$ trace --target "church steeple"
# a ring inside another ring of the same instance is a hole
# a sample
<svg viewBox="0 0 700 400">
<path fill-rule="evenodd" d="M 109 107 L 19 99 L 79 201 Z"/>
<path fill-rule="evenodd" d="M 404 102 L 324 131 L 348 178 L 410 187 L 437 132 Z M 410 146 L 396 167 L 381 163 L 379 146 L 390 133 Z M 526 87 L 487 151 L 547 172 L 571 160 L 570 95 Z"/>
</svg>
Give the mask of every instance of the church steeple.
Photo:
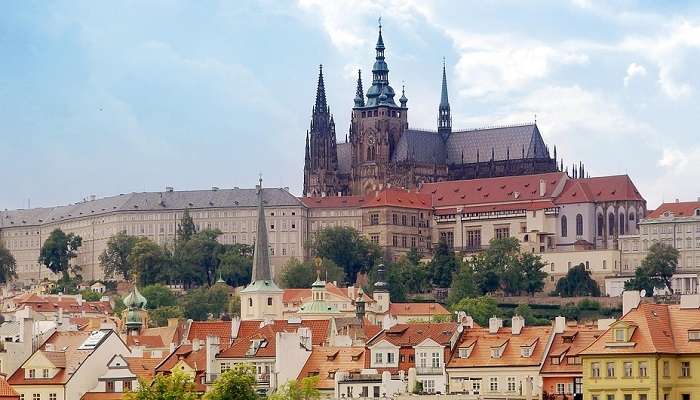
<svg viewBox="0 0 700 400">
<path fill-rule="evenodd" d="M 357 82 L 356 95 L 354 101 L 355 107 L 364 107 L 365 103 L 364 98 L 364 93 L 362 85 L 361 70 L 358 69 L 358 78 Z"/>
<path fill-rule="evenodd" d="M 328 112 L 323 75 L 323 69 L 322 63 L 319 67 L 319 73 L 317 89 L 316 96 L 315 108 L 314 112 Z"/>
<path fill-rule="evenodd" d="M 263 201 L 264 203 L 263 196 L 262 177 L 259 181 L 258 194 L 258 210 L 257 227 L 251 282 L 262 280 L 263 281 L 271 281 L 271 274 L 269 256 L 269 250 L 267 230 L 267 226 L 266 222 Z"/>
<path fill-rule="evenodd" d="M 372 69 L 373 77 L 372 85 L 367 92 L 367 106 L 387 105 L 388 106 L 397 106 L 394 100 L 395 93 L 389 84 L 388 76 L 389 72 L 388 66 L 385 60 L 385 47 L 382 35 L 381 17 L 379 23 L 379 30 L 377 42 L 375 49 L 376 51 L 375 62 Z"/>
<path fill-rule="evenodd" d="M 442 85 L 441 92 L 441 98 L 438 113 L 438 132 L 444 141 L 447 139 L 451 133 L 451 115 L 448 94 L 446 71 L 446 65 L 443 57 Z"/>
</svg>

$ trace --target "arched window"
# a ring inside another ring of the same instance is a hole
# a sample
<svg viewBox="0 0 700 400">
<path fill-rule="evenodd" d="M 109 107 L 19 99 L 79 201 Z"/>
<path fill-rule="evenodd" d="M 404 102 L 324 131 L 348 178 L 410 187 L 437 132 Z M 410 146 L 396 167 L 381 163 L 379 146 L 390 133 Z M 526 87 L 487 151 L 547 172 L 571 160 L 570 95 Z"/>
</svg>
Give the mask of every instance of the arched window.
<svg viewBox="0 0 700 400">
<path fill-rule="evenodd" d="M 367 149 L 367 161 L 374 161 L 376 156 L 376 151 L 374 146 L 369 146 Z"/>
<path fill-rule="evenodd" d="M 565 215 L 561 217 L 561 236 L 563 237 L 567 237 L 567 219 Z"/>
<path fill-rule="evenodd" d="M 253 305 L 253 303 L 252 298 L 250 298 L 248 299 L 249 307 L 252 307 Z"/>
<path fill-rule="evenodd" d="M 583 218 L 581 214 L 577 214 L 576 219 L 576 235 L 578 236 L 582 236 L 583 234 Z"/>
<path fill-rule="evenodd" d="M 599 213 L 597 216 L 597 235 L 600 237 L 602 237 L 604 233 L 604 219 L 603 215 Z"/>
<path fill-rule="evenodd" d="M 619 216 L 619 233 L 620 235 L 624 235 L 626 230 L 626 220 L 625 215 L 621 213 Z"/>
<path fill-rule="evenodd" d="M 272 306 L 273 302 L 272 298 L 270 297 L 268 297 L 267 302 L 268 306 Z"/>
<path fill-rule="evenodd" d="M 614 214 L 610 213 L 608 217 L 608 235 L 610 236 L 614 235 L 615 225 L 615 219 Z"/>
</svg>

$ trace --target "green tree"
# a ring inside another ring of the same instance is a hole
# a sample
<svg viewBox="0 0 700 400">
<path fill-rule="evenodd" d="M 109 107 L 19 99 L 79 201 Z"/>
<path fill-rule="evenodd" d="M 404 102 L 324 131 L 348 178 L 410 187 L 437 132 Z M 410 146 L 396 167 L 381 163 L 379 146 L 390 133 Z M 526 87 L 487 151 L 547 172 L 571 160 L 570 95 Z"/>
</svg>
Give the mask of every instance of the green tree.
<svg viewBox="0 0 700 400">
<path fill-rule="evenodd" d="M 523 279 L 521 287 L 522 290 L 532 296 L 534 293 L 542 291 L 547 274 L 547 273 L 542 270 L 546 267 L 540 256 L 529 252 L 523 252 L 517 258 L 517 263 L 519 266 Z"/>
<path fill-rule="evenodd" d="M 643 259 L 639 268 L 647 275 L 651 278 L 654 283 L 654 287 L 661 289 L 665 287 L 669 292 L 673 292 L 671 284 L 671 279 L 677 267 L 679 251 L 672 246 L 659 242 L 655 242 L 650 246 L 646 257 Z"/>
<path fill-rule="evenodd" d="M 241 299 L 239 295 L 234 295 L 229 302 L 227 311 L 231 317 L 237 316 L 240 317 L 241 313 Z"/>
<path fill-rule="evenodd" d="M 143 237 L 139 237 L 128 257 L 129 264 L 133 266 L 134 273 L 136 273 L 138 278 L 139 284 L 143 286 L 157 283 L 168 282 L 172 268 L 172 257 L 169 251 L 165 248 L 160 246 L 148 238 Z"/>
<path fill-rule="evenodd" d="M 156 309 L 160 307 L 164 307 L 175 306 L 177 303 L 177 299 L 174 293 L 167 287 L 161 284 L 154 284 L 143 287 L 140 291 L 141 293 L 147 300 L 146 308 L 151 309 Z"/>
<path fill-rule="evenodd" d="M 498 306 L 497 302 L 493 298 L 486 296 L 482 296 L 477 298 L 465 298 L 452 306 L 452 311 L 463 311 L 474 319 L 475 322 L 482 326 L 488 326 L 489 319 L 494 316 L 501 316 L 502 313 Z"/>
<path fill-rule="evenodd" d="M 256 392 L 256 386 L 255 367 L 249 364 L 235 364 L 231 369 L 221 374 L 214 383 L 212 389 L 205 394 L 203 400 L 258 400 L 259 398 Z"/>
<path fill-rule="evenodd" d="M 65 282 L 69 280 L 69 274 L 70 260 L 76 257 L 78 248 L 82 245 L 82 238 L 72 233 L 66 234 L 60 229 L 57 228 L 51 232 L 41 248 L 38 261 L 54 273 L 58 273 L 62 274 L 62 278 Z"/>
<path fill-rule="evenodd" d="M 148 310 L 149 319 L 151 327 L 160 327 L 167 326 L 168 323 L 168 319 L 175 318 L 179 319 L 184 317 L 183 310 L 178 306 L 162 306 L 157 308 Z"/>
<path fill-rule="evenodd" d="M 319 278 L 328 282 L 343 282 L 344 278 L 344 270 L 330 260 L 322 260 L 318 270 L 313 266 L 308 263 L 304 263 L 293 257 L 288 260 L 283 268 L 281 276 L 281 283 L 284 288 L 309 288 L 316 279 Z"/>
<path fill-rule="evenodd" d="M 385 280 L 389 287 L 389 294 L 392 301 L 398 303 L 407 301 L 407 295 L 408 291 L 399 266 L 395 264 L 390 264 L 385 266 Z M 367 292 L 370 293 L 374 290 L 374 284 L 378 281 L 379 275 L 378 270 L 380 265 L 376 265 L 369 271 Z"/>
<path fill-rule="evenodd" d="M 635 270 L 635 274 L 633 278 L 626 282 L 624 286 L 625 290 L 636 290 L 640 291 L 643 290 L 646 292 L 646 296 L 652 296 L 655 288 L 659 286 L 659 282 L 651 276 L 647 270 L 640 267 Z"/>
<path fill-rule="evenodd" d="M 409 293 L 424 293 L 429 291 L 432 287 L 428 267 L 417 261 L 410 253 L 399 258 L 399 260 L 394 264 L 401 279 Z"/>
<path fill-rule="evenodd" d="M 536 317 L 534 313 L 528 304 L 522 303 L 517 306 L 514 312 L 514 315 L 522 316 L 525 320 L 526 325 L 530 326 L 545 325 L 549 325 L 549 319 Z"/>
<path fill-rule="evenodd" d="M 317 387 L 319 379 L 317 375 L 312 377 L 305 377 L 300 382 L 296 380 L 291 380 L 280 387 L 274 394 L 270 396 L 270 400 L 318 400 L 321 396 L 320 392 Z"/>
<path fill-rule="evenodd" d="M 430 264 L 430 270 L 432 283 L 437 287 L 442 288 L 447 288 L 451 286 L 453 274 L 458 270 L 459 264 L 456 256 L 454 250 L 450 247 L 445 239 L 441 238 L 439 241 Z"/>
<path fill-rule="evenodd" d="M 80 292 L 80 293 L 84 301 L 98 301 L 102 298 L 102 294 L 93 291 L 89 289 L 85 289 Z"/>
<path fill-rule="evenodd" d="M 0 284 L 4 284 L 8 282 L 17 277 L 16 270 L 16 261 L 14 257 L 8 249 L 0 241 Z"/>
<path fill-rule="evenodd" d="M 224 245 L 223 250 L 219 255 L 219 271 L 226 283 L 233 287 L 243 286 L 250 283 L 252 271 L 252 255 L 253 251 L 251 246 L 243 244 L 236 244 L 232 245 Z"/>
<path fill-rule="evenodd" d="M 185 317 L 199 321 L 207 320 L 210 315 L 217 318 L 226 311 L 229 301 L 228 288 L 216 285 L 210 288 L 202 287 L 189 291 L 182 299 L 181 304 Z"/>
<path fill-rule="evenodd" d="M 186 208 L 183 213 L 181 220 L 177 228 L 176 237 L 179 242 L 187 242 L 193 237 L 197 230 L 192 218 L 189 213 L 189 209 Z"/>
<path fill-rule="evenodd" d="M 356 230 L 350 227 L 329 227 L 317 231 L 313 236 L 311 241 L 308 246 L 314 255 L 323 259 L 327 259 L 332 261 L 343 269 L 345 273 L 345 277 L 344 281 L 350 284 L 356 282 L 358 272 L 368 272 L 379 258 L 381 254 L 380 249 L 375 245 L 371 243 Z"/>
<path fill-rule="evenodd" d="M 176 372 L 170 375 L 156 375 L 151 383 L 140 379 L 138 391 L 130 392 L 126 392 L 123 397 L 127 400 L 196 400 L 200 397 L 196 392 L 195 385 L 193 379 L 183 373 Z"/>
<path fill-rule="evenodd" d="M 471 259 L 463 263 L 462 264 L 459 269 L 454 275 L 452 281 L 452 286 L 450 289 L 447 303 L 452 305 L 465 298 L 473 297 L 477 296 L 480 292 L 475 282 L 475 276 Z"/>
<path fill-rule="evenodd" d="M 508 294 L 516 294 L 520 289 L 520 280 L 522 273 L 516 261 L 517 257 L 520 251 L 520 246 L 518 240 L 512 237 L 498 239 L 496 237 L 490 241 L 488 249 L 479 257 L 474 260 L 474 264 L 475 278 L 478 286 L 483 294 L 492 293 L 501 288 Z"/>
<path fill-rule="evenodd" d="M 600 296 L 600 290 L 596 281 L 592 279 L 590 271 L 586 270 L 585 265 L 582 263 L 575 266 L 568 271 L 566 276 L 558 280 L 554 294 L 563 297 L 591 296 L 595 297 Z"/>
<path fill-rule="evenodd" d="M 109 238 L 105 250 L 100 254 L 99 259 L 100 264 L 104 272 L 105 277 L 110 279 L 117 275 L 121 276 L 125 280 L 131 280 L 132 268 L 128 261 L 129 255 L 138 240 L 136 237 L 127 235 L 125 231 L 122 231 Z"/>
<path fill-rule="evenodd" d="M 223 252 L 223 246 L 217 241 L 217 237 L 221 235 L 221 231 L 208 229 L 195 233 L 188 241 L 179 243 L 175 250 L 174 256 L 179 267 L 186 269 L 189 267 L 195 273 L 194 277 L 190 276 L 189 284 L 200 284 L 206 282 L 208 286 L 211 286 L 215 280 L 214 275 L 218 269 L 220 260 L 219 257 Z"/>
</svg>

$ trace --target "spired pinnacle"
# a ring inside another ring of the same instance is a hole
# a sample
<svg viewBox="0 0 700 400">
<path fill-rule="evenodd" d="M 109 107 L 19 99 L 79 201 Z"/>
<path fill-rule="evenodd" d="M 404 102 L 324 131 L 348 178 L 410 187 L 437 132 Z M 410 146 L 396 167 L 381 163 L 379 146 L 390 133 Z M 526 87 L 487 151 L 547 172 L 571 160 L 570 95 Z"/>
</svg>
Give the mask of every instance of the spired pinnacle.
<svg viewBox="0 0 700 400">
<path fill-rule="evenodd" d="M 359 70 L 358 68 L 358 76 L 356 92 L 356 96 L 354 100 L 355 106 L 356 107 L 361 107 L 365 106 L 364 97 L 364 93 L 362 85 L 361 72 L 360 68 Z"/>
<path fill-rule="evenodd" d="M 267 227 L 263 202 L 263 194 L 262 177 L 259 178 L 258 195 L 258 214 L 256 238 L 254 252 L 254 256 L 251 283 L 260 280 L 267 281 L 271 280 L 271 271 L 270 266 Z"/>
<path fill-rule="evenodd" d="M 320 112 L 325 112 L 327 109 L 327 104 L 323 77 L 322 64 L 319 67 L 319 74 L 315 106 L 315 111 Z"/>
<path fill-rule="evenodd" d="M 447 87 L 446 68 L 445 58 L 443 56 L 443 64 L 442 85 L 441 96 L 440 107 L 445 107 L 449 108 L 448 91 Z"/>
</svg>

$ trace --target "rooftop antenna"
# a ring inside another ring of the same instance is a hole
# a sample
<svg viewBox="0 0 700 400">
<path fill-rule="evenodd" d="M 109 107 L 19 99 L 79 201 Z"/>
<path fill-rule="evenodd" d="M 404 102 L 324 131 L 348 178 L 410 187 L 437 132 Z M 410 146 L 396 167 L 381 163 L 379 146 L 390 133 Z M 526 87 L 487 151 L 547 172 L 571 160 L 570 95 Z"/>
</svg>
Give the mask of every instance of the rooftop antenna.
<svg viewBox="0 0 700 400">
<path fill-rule="evenodd" d="M 378 20 L 378 24 L 380 31 L 382 27 L 381 21 L 382 17 L 380 16 L 379 16 Z"/>
</svg>

